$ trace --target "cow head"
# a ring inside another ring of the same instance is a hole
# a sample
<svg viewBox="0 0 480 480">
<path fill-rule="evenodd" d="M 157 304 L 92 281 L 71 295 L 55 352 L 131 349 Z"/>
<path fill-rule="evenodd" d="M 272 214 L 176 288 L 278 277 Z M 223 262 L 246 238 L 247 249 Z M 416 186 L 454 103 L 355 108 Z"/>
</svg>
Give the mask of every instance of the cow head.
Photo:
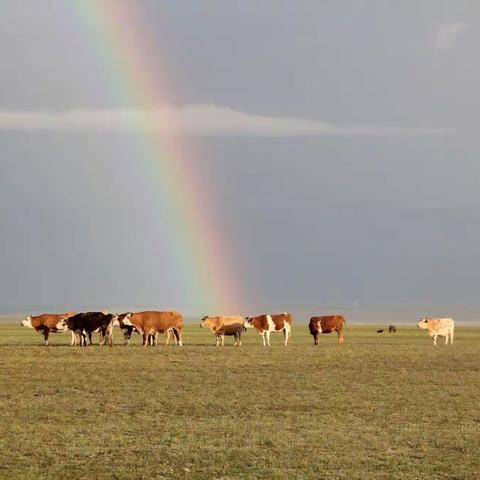
<svg viewBox="0 0 480 480">
<path fill-rule="evenodd" d="M 133 326 L 133 325 L 130 320 L 133 314 L 133 313 L 129 312 L 127 313 L 119 314 L 115 315 L 115 317 L 113 321 L 113 325 L 122 328 L 129 326 Z"/>
<path fill-rule="evenodd" d="M 30 313 L 25 319 L 20 322 L 21 325 L 24 326 L 28 327 L 33 328 L 32 323 L 32 316 Z"/>
<path fill-rule="evenodd" d="M 254 317 L 245 317 L 245 321 L 243 325 L 246 328 L 253 328 L 253 324 Z"/>
<path fill-rule="evenodd" d="M 210 328 L 211 324 L 211 320 L 209 316 L 203 316 L 201 320 L 200 327 L 203 328 Z"/>
<path fill-rule="evenodd" d="M 428 327 L 428 318 L 424 317 L 425 318 L 420 319 L 417 325 L 417 327 L 423 329 L 427 329 Z"/>
<path fill-rule="evenodd" d="M 56 330 L 63 331 L 67 329 L 68 327 L 68 318 L 70 318 L 70 316 L 68 315 L 62 315 L 64 314 L 60 315 L 60 319 L 59 321 L 56 325 Z"/>
</svg>

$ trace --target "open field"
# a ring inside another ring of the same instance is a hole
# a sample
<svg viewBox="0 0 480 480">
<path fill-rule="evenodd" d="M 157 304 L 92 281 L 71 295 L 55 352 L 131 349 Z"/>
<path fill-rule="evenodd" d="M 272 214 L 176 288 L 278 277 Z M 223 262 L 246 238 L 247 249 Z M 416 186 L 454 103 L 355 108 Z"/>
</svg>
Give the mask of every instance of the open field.
<svg viewBox="0 0 480 480">
<path fill-rule="evenodd" d="M 296 324 L 291 345 L 283 347 L 281 334 L 272 335 L 272 348 L 262 348 L 260 335 L 248 330 L 241 348 L 231 347 L 232 338 L 226 338 L 226 348 L 214 348 L 214 336 L 193 325 L 185 328 L 183 348 L 171 347 L 141 348 L 137 335 L 134 346 L 122 347 L 120 331 L 115 330 L 115 347 L 70 347 L 68 334 L 51 335 L 51 347 L 42 347 L 40 334 L 13 324 L 0 324 L 0 407 L 2 412 L 0 430 L 0 478 L 154 478 L 229 479 L 246 478 L 277 479 L 479 479 L 480 471 L 480 327 L 457 327 L 454 347 L 445 347 L 441 338 L 436 349 L 425 331 L 400 326 L 397 334 L 375 334 L 376 326 L 352 326 L 343 347 L 336 346 L 336 336 L 321 336 L 320 347 L 314 347 L 306 326 Z"/>
</svg>

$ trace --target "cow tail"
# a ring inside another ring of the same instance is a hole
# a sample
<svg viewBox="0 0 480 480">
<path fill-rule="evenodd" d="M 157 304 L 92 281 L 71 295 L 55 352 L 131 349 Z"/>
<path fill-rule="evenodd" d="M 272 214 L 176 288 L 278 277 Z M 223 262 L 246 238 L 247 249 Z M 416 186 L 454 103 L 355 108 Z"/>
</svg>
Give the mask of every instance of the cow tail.
<svg viewBox="0 0 480 480">
<path fill-rule="evenodd" d="M 343 319 L 344 325 L 349 332 L 351 331 L 350 327 L 348 326 L 346 321 L 344 317 Z"/>
</svg>

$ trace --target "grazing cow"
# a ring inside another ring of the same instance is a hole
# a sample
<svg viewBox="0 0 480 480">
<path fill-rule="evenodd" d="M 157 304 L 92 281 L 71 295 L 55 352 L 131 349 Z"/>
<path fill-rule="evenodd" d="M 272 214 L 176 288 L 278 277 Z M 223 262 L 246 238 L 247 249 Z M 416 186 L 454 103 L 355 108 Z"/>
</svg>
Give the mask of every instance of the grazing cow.
<svg viewBox="0 0 480 480">
<path fill-rule="evenodd" d="M 247 328 L 255 328 L 262 337 L 263 342 L 263 346 L 270 345 L 270 334 L 283 331 L 284 335 L 284 345 L 287 346 L 289 337 L 291 337 L 291 332 L 292 316 L 288 313 L 281 313 L 283 314 L 269 315 L 267 314 L 254 317 L 246 317 L 244 325 Z"/>
<path fill-rule="evenodd" d="M 130 343 L 131 336 L 133 332 L 140 333 L 134 326 L 130 324 L 129 320 L 125 325 L 124 320 L 128 315 L 132 315 L 132 312 L 127 313 L 119 314 L 117 319 L 114 323 L 114 326 L 119 326 L 124 336 L 124 343 L 127 347 Z M 172 329 L 168 329 L 165 333 L 166 339 L 166 346 L 168 345 L 172 335 L 176 346 L 177 340 L 174 334 Z M 148 345 L 157 346 L 157 333 L 149 335 L 147 341 Z"/>
<path fill-rule="evenodd" d="M 396 333 L 396 326 L 394 325 L 390 325 L 388 328 L 388 332 L 391 333 Z"/>
<path fill-rule="evenodd" d="M 153 335 L 154 339 L 157 333 L 165 333 L 172 332 L 179 346 L 182 346 L 182 336 L 183 320 L 180 313 L 173 311 L 166 311 L 162 312 L 158 311 L 143 311 L 145 312 L 127 313 L 122 320 L 122 325 L 129 325 L 134 327 L 143 337 L 143 344 L 145 347 L 150 344 L 149 337 Z M 167 337 L 167 345 L 168 343 L 169 337 Z"/>
<path fill-rule="evenodd" d="M 67 312 L 59 314 L 43 314 L 36 316 L 28 315 L 24 320 L 20 322 L 21 325 L 33 328 L 44 336 L 44 342 L 45 346 L 49 346 L 48 345 L 49 332 L 56 333 L 61 333 L 65 331 L 65 327 L 57 328 L 60 321 L 64 318 L 68 318 L 76 314 L 74 312 Z M 72 345 L 74 340 L 74 336 L 72 334 Z"/>
<path fill-rule="evenodd" d="M 433 338 L 434 346 L 438 345 L 437 344 L 437 336 L 445 336 L 445 345 L 449 344 L 448 343 L 448 339 L 450 338 L 450 343 L 453 344 L 454 330 L 454 320 L 450 318 L 423 318 L 418 322 L 417 327 L 419 328 L 428 330 L 428 334 Z"/>
<path fill-rule="evenodd" d="M 318 345 L 319 341 L 319 334 L 323 333 L 327 334 L 336 331 L 338 336 L 338 344 L 343 344 L 344 342 L 343 328 L 346 327 L 346 322 L 344 317 L 340 315 L 334 315 L 332 316 L 319 316 L 311 318 L 309 324 L 309 329 L 311 334 L 314 338 L 314 345 Z"/>
<path fill-rule="evenodd" d="M 234 336 L 234 346 L 241 346 L 241 335 L 245 330 L 243 317 L 237 316 L 204 316 L 201 321 L 200 327 L 209 329 L 216 337 L 216 346 L 218 347 L 221 342 L 222 347 L 224 344 L 225 336 Z"/>
<path fill-rule="evenodd" d="M 59 325 L 67 326 L 71 331 L 75 333 L 76 341 L 82 346 L 86 346 L 87 344 L 86 338 L 89 337 L 91 342 L 91 336 L 92 332 L 99 331 L 100 335 L 100 340 L 99 344 L 102 346 L 107 342 L 113 347 L 113 322 L 117 319 L 117 315 L 103 312 L 85 312 L 83 313 L 79 313 L 71 317 L 62 319 Z"/>
</svg>

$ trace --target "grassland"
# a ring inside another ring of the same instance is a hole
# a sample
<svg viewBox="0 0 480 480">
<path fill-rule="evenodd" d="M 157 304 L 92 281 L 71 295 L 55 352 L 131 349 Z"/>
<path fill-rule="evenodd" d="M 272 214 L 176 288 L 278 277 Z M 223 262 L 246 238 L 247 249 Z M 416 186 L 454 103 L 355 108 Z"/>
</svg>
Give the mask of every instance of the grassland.
<svg viewBox="0 0 480 480">
<path fill-rule="evenodd" d="M 320 347 L 314 347 L 305 326 L 294 327 L 292 345 L 283 348 L 281 335 L 273 335 L 271 349 L 261 347 L 261 338 L 252 331 L 246 332 L 242 348 L 230 346 L 215 349 L 213 336 L 195 326 L 186 327 L 183 348 L 169 346 L 144 349 L 137 344 L 124 348 L 117 329 L 115 347 L 70 347 L 68 334 L 51 336 L 51 347 L 41 347 L 41 336 L 32 331 L 12 324 L 0 326 L 0 478 L 9 478 L 222 479 L 480 479 L 480 328 L 457 328 L 454 347 L 434 346 L 427 334 L 414 328 L 400 327 L 397 334 L 375 334 L 375 326 L 353 327 L 343 347 L 338 347 L 334 336 L 322 336 Z"/>
</svg>

